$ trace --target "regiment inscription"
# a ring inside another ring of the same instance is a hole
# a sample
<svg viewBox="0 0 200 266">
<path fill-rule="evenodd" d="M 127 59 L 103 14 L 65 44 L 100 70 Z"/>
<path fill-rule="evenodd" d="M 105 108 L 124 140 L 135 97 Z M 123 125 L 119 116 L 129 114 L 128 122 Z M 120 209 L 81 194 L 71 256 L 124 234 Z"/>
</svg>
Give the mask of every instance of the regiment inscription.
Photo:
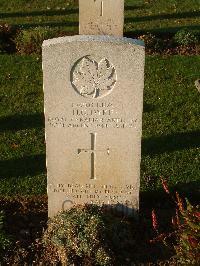
<svg viewBox="0 0 200 266">
<path fill-rule="evenodd" d="M 115 107 L 114 103 L 106 102 L 99 102 L 95 103 L 89 102 L 91 103 L 72 103 L 68 116 L 64 116 L 48 117 L 48 122 L 49 126 L 57 128 L 97 128 L 132 128 L 137 127 L 137 118 L 133 116 L 131 117 L 125 113 L 123 117 L 123 111 L 122 113 L 123 106 L 119 104 Z"/>
</svg>

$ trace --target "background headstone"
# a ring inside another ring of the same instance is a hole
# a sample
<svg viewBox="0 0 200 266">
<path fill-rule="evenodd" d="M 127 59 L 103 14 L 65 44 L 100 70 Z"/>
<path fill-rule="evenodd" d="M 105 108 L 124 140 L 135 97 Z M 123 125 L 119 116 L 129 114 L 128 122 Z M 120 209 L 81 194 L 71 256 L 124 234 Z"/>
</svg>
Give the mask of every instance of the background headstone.
<svg viewBox="0 0 200 266">
<path fill-rule="evenodd" d="M 53 216 L 59 211 L 69 208 L 76 204 L 91 203 L 112 206 L 121 210 L 128 215 L 138 210 L 139 198 L 141 149 L 142 117 L 144 73 L 144 47 L 142 42 L 130 39 L 101 36 L 75 36 L 54 39 L 45 41 L 43 45 L 43 61 L 45 108 L 45 123 L 46 133 L 49 216 Z"/>
<path fill-rule="evenodd" d="M 124 0 L 79 0 L 79 34 L 84 35 L 106 35 L 119 36 L 123 36 L 124 16 Z"/>
<path fill-rule="evenodd" d="M 195 81 L 195 85 L 198 91 L 200 92 L 200 79 L 198 79 Z"/>
</svg>

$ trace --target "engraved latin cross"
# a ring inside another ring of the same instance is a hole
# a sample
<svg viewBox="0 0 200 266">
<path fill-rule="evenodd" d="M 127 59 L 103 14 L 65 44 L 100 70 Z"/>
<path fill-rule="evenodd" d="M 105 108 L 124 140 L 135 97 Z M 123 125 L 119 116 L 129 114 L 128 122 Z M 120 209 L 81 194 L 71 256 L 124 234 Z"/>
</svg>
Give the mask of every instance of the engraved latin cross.
<svg viewBox="0 0 200 266">
<path fill-rule="evenodd" d="M 100 12 L 100 16 L 103 16 L 104 6 L 104 1 L 101 1 Z M 98 1 L 99 0 L 94 0 L 94 2 Z"/>
<path fill-rule="evenodd" d="M 105 152 L 105 150 L 96 150 L 96 143 L 97 133 L 90 133 L 91 137 L 91 149 L 78 149 L 78 154 L 80 154 L 82 152 L 90 153 L 91 155 L 91 179 L 96 179 L 96 153 L 99 152 Z M 110 149 L 108 147 L 107 149 L 107 155 L 111 154 L 110 153 Z"/>
</svg>

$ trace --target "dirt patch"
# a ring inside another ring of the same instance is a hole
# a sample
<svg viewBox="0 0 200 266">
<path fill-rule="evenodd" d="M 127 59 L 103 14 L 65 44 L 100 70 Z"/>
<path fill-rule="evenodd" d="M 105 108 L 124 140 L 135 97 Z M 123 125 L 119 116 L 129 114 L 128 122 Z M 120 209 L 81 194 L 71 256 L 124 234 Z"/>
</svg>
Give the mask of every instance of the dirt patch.
<svg viewBox="0 0 200 266">
<path fill-rule="evenodd" d="M 5 229 L 8 235 L 10 235 L 13 243 L 9 250 L 6 250 L 4 256 L 3 261 L 3 265 L 29 265 L 25 263 L 27 263 L 34 260 L 35 254 L 39 254 L 43 253 L 43 246 L 40 239 L 41 239 L 42 234 L 46 227 L 47 221 L 47 196 L 24 197 L 20 197 L 8 198 L 0 198 L 0 209 L 4 211 L 6 219 L 5 225 Z"/>
<path fill-rule="evenodd" d="M 6 217 L 6 221 L 5 228 L 8 233 L 18 240 L 27 242 L 28 241 L 32 241 L 42 234 L 42 232 L 46 225 L 47 221 L 47 196 L 24 197 L 20 197 L 8 198 L 0 198 L 0 207 L 4 212 Z"/>
<path fill-rule="evenodd" d="M 6 218 L 5 230 L 12 237 L 13 243 L 12 247 L 8 250 L 6 250 L 3 259 L 2 265 L 60 265 L 59 260 L 53 247 L 44 247 L 42 240 L 42 236 L 47 224 L 47 196 L 37 196 L 33 197 L 24 197 L 4 198 L 0 198 L 0 209 L 4 211 Z M 152 234 L 150 214 L 150 210 L 145 208 L 141 210 L 142 215 L 137 230 L 137 244 L 135 250 L 127 250 L 127 256 L 129 259 L 124 258 L 125 264 L 123 265 L 129 265 L 134 261 L 135 265 L 159 265 L 177 265 L 172 261 L 168 261 L 171 255 L 170 251 L 165 249 L 166 248 L 159 244 L 154 245 L 150 244 L 150 240 L 153 235 Z M 161 210 L 165 217 L 166 219 L 166 210 Z M 167 210 L 169 216 L 171 215 L 171 211 Z M 87 262 L 85 266 L 91 265 Z"/>
</svg>

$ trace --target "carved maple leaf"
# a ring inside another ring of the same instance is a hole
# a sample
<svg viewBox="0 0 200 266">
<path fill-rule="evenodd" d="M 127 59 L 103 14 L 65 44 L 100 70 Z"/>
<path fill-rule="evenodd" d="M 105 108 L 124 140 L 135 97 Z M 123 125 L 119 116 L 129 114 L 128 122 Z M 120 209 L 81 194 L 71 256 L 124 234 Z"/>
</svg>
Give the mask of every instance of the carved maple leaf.
<svg viewBox="0 0 200 266">
<path fill-rule="evenodd" d="M 114 67 L 112 66 L 108 60 L 104 58 L 98 63 L 94 60 L 91 59 L 87 56 L 82 59 L 82 60 L 78 65 L 76 69 L 73 74 L 73 84 L 77 89 L 82 96 L 92 98 L 96 98 L 104 95 L 109 93 L 114 86 L 116 82 L 116 71 Z"/>
</svg>

